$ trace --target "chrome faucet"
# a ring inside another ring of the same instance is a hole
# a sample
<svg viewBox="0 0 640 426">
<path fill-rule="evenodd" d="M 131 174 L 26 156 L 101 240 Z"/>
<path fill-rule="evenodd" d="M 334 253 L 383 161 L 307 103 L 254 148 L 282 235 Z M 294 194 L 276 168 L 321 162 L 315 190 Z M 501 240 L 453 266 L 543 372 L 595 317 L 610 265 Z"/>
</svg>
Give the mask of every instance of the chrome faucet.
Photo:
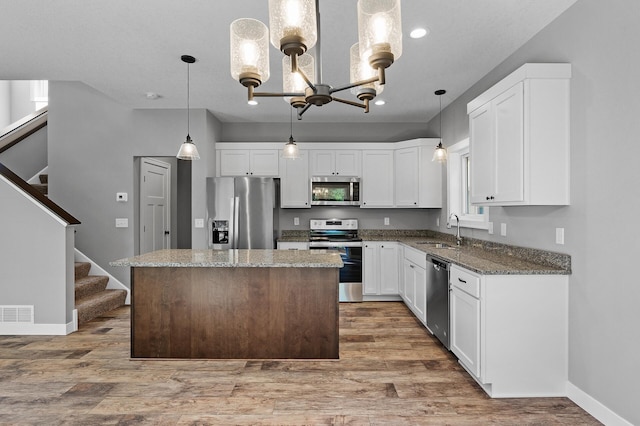
<svg viewBox="0 0 640 426">
<path fill-rule="evenodd" d="M 460 226 L 459 217 L 455 214 L 451 214 L 450 217 L 455 217 L 457 223 L 456 242 L 457 245 L 460 246 L 462 241 L 462 237 L 460 235 Z"/>
</svg>

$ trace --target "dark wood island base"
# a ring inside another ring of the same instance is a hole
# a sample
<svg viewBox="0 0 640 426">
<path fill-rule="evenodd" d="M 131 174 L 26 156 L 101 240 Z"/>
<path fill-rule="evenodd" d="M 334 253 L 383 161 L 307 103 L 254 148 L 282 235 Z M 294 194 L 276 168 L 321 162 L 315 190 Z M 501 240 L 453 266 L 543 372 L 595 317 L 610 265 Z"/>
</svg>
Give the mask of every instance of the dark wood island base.
<svg viewBox="0 0 640 426">
<path fill-rule="evenodd" d="M 338 359 L 338 268 L 260 267 L 131 267 L 132 306 L 131 317 L 131 358 L 230 359 Z"/>
</svg>

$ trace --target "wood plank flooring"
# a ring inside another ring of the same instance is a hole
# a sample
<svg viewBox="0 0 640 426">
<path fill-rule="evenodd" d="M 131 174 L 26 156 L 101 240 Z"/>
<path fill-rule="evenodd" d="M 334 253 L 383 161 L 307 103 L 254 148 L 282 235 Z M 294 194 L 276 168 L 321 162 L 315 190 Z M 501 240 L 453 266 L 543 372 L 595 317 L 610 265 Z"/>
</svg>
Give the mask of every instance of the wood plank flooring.
<svg viewBox="0 0 640 426">
<path fill-rule="evenodd" d="M 462 369 L 454 358 L 415 319 L 403 303 L 377 303 L 340 304 L 340 361 L 150 361 L 130 360 L 129 307 L 124 307 L 84 325 L 79 332 L 66 336 L 0 336 L 0 425 L 129 425 L 138 424 L 161 425 L 325 425 L 595 425 L 599 423 L 567 398 L 517 399 L 490 399 Z"/>
</svg>

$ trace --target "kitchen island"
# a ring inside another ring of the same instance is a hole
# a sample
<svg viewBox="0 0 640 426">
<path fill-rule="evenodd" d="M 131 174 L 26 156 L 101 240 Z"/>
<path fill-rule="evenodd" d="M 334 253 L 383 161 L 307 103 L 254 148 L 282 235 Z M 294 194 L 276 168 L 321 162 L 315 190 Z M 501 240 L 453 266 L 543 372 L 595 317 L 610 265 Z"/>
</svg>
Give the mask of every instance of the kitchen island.
<svg viewBox="0 0 640 426">
<path fill-rule="evenodd" d="M 338 252 L 320 250 L 308 251 L 250 250 L 162 250 L 112 262 L 111 266 L 131 267 L 131 358 L 233 359 L 338 359 L 338 268 L 343 266 Z"/>
</svg>

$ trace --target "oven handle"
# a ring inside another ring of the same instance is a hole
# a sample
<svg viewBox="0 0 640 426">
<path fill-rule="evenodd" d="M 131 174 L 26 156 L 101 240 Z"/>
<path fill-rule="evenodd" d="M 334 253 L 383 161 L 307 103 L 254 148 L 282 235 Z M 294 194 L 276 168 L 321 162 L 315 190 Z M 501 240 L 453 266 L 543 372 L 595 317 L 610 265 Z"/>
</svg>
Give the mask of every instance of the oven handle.
<svg viewBox="0 0 640 426">
<path fill-rule="evenodd" d="M 332 242 L 328 241 L 326 242 L 309 242 L 309 249 L 318 248 L 332 248 L 353 247 L 363 247 L 363 242 Z"/>
</svg>

